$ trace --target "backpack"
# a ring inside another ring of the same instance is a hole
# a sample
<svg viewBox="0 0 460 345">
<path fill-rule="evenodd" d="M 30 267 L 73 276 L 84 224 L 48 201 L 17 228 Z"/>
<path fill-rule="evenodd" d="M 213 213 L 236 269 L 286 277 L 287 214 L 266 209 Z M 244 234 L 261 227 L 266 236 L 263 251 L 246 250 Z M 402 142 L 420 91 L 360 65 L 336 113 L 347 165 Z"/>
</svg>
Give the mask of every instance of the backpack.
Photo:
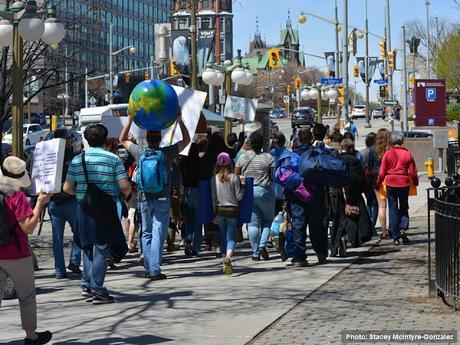
<svg viewBox="0 0 460 345">
<path fill-rule="evenodd" d="M 10 240 L 12 235 L 14 237 L 17 245 L 20 250 L 20 244 L 18 235 L 15 230 L 18 225 L 20 225 L 16 222 L 11 230 L 8 226 L 8 216 L 4 199 L 4 195 L 0 192 L 0 246 L 7 244 Z"/>
<path fill-rule="evenodd" d="M 316 183 L 333 187 L 342 187 L 349 183 L 350 173 L 349 164 L 335 156 L 333 150 L 322 147 L 313 147 L 302 154 L 300 161 L 299 170 L 300 175 L 304 177 L 306 181 L 310 181 Z"/>
<path fill-rule="evenodd" d="M 278 184 L 294 193 L 301 201 L 308 202 L 313 198 L 314 194 L 312 187 L 304 183 L 304 178 L 299 173 L 300 156 L 294 152 L 284 151 L 282 155 L 281 155 L 275 168 L 273 180 L 277 184 Z"/>
<path fill-rule="evenodd" d="M 168 182 L 169 175 L 166 166 L 164 153 L 160 150 L 154 151 L 156 150 L 145 149 L 138 163 L 136 177 L 136 182 L 139 189 L 145 193 L 152 194 L 157 194 L 163 192 Z"/>
</svg>

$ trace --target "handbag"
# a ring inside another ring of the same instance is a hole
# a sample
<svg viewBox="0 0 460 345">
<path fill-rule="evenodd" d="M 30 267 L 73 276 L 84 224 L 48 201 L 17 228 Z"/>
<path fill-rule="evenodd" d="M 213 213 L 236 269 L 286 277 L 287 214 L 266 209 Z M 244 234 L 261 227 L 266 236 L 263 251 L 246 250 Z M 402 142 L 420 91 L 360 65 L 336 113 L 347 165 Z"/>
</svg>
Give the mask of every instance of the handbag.
<svg viewBox="0 0 460 345">
<path fill-rule="evenodd" d="M 347 202 L 346 194 L 344 189 L 342 189 L 345 203 L 345 215 L 346 215 L 352 218 L 358 217 L 360 213 L 359 206 L 349 205 Z"/>
<path fill-rule="evenodd" d="M 87 185 L 87 189 L 81 203 L 82 210 L 89 216 L 95 219 L 97 223 L 106 226 L 111 226 L 116 224 L 119 222 L 117 208 L 114 198 L 103 191 L 93 183 L 89 182 L 88 174 L 85 159 L 85 153 L 83 152 L 81 156 L 82 165 L 85 177 L 85 181 Z"/>
</svg>

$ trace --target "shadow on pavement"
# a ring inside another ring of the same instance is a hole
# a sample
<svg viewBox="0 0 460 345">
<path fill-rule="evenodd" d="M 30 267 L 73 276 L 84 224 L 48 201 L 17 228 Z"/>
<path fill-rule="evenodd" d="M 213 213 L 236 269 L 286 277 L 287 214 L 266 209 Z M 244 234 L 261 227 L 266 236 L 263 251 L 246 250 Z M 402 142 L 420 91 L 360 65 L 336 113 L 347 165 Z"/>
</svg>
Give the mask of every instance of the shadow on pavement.
<svg viewBox="0 0 460 345">
<path fill-rule="evenodd" d="M 120 344 L 135 345 L 154 344 L 158 344 L 173 341 L 173 339 L 165 338 L 156 336 L 148 335 L 138 336 L 129 338 L 115 337 L 106 338 L 91 340 L 88 342 L 79 341 L 78 339 L 71 339 L 66 341 L 60 342 L 53 342 L 54 345 L 103 345 Z M 20 343 L 11 343 L 15 345 Z"/>
</svg>

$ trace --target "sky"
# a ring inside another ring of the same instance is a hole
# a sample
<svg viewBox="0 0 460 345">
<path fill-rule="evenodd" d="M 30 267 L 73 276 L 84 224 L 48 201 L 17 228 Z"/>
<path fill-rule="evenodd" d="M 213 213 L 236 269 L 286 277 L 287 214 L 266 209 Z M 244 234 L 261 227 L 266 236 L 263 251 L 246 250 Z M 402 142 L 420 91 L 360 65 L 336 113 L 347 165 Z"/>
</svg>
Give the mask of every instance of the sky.
<svg viewBox="0 0 460 345">
<path fill-rule="evenodd" d="M 327 51 L 335 51 L 335 41 L 334 26 L 312 17 L 307 17 L 307 23 L 303 25 L 297 24 L 297 18 L 302 10 L 333 20 L 334 16 L 334 0 L 234 0 L 234 50 L 242 49 L 243 54 L 248 51 L 250 38 L 252 38 L 256 29 L 256 16 L 259 21 L 259 31 L 268 44 L 278 44 L 281 27 L 285 27 L 289 9 L 290 10 L 293 27 L 299 29 L 300 35 L 301 49 L 305 52 L 322 55 Z M 391 30 L 391 38 L 392 48 L 402 48 L 402 33 L 401 26 L 408 21 L 415 19 L 420 19 L 426 22 L 426 11 L 425 0 L 390 0 Z M 454 22 L 460 22 L 460 11 L 454 9 L 454 0 L 430 0 L 430 17 L 439 16 L 439 21 L 446 20 Z M 384 7 L 387 0 L 368 0 L 369 31 L 382 36 L 384 32 Z M 349 25 L 364 29 L 365 21 L 365 0 L 348 0 Z M 380 38 L 369 36 L 369 56 L 380 56 L 379 45 Z M 318 66 L 326 71 L 325 60 L 307 57 L 306 64 L 310 66 Z M 364 56 L 365 40 L 358 40 L 358 51 L 357 56 Z M 395 92 L 399 94 L 400 74 L 396 72 L 394 85 Z M 371 85 L 370 98 L 375 100 L 379 88 L 375 85 Z M 343 21 L 343 0 L 338 0 L 339 16 L 339 21 Z M 364 95 L 364 84 L 360 78 L 357 84 L 357 91 Z M 355 57 L 350 58 L 350 71 L 356 63 Z M 353 87 L 353 78 L 351 74 L 350 80 Z M 400 57 L 397 62 L 401 61 Z"/>
</svg>

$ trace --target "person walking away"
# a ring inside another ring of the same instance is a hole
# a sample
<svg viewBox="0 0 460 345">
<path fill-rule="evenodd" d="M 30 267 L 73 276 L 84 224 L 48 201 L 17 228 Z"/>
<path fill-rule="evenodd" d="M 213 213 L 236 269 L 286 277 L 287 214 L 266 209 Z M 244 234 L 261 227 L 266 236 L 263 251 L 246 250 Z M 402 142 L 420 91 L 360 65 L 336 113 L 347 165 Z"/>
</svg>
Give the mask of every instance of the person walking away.
<svg viewBox="0 0 460 345">
<path fill-rule="evenodd" d="M 260 131 L 255 131 L 250 135 L 249 140 L 251 151 L 240 157 L 235 168 L 235 174 L 244 176 L 245 178 L 250 177 L 254 177 L 254 193 L 253 208 L 251 220 L 248 226 L 248 233 L 251 245 L 253 251 L 252 260 L 259 261 L 261 255 L 264 260 L 269 260 L 269 255 L 267 251 L 267 244 L 270 234 L 270 227 L 274 217 L 275 199 L 271 187 L 273 171 L 276 163 L 270 154 L 262 152 L 264 140 L 264 138 Z"/>
<path fill-rule="evenodd" d="M 346 248 L 345 235 L 354 249 L 358 247 L 372 238 L 373 228 L 362 194 L 366 191 L 366 187 L 364 171 L 359 160 L 355 154 L 355 149 L 353 141 L 349 139 L 342 140 L 340 159 L 348 162 L 350 169 L 350 181 L 342 188 L 332 188 L 331 199 L 335 206 L 336 211 L 332 219 L 331 236 L 331 256 L 337 256 L 338 254 L 342 257 L 346 256 Z"/>
<path fill-rule="evenodd" d="M 84 136 L 90 148 L 73 159 L 69 168 L 64 186 L 64 192 L 76 196 L 78 203 L 76 214 L 76 237 L 83 252 L 83 274 L 81 280 L 82 295 L 94 304 L 114 303 L 114 299 L 104 286 L 104 282 L 107 270 L 107 262 L 110 256 L 110 248 L 127 247 L 121 223 L 121 212 L 117 210 L 116 203 L 120 192 L 127 198 L 131 192 L 131 185 L 127 177 L 122 160 L 116 155 L 103 149 L 109 131 L 101 124 L 95 124 L 87 127 L 84 132 Z M 114 206 L 104 212 L 103 218 L 110 219 L 110 225 L 88 212 L 86 205 L 87 197 L 91 193 L 89 187 L 99 189 L 98 193 L 105 195 L 107 201 L 112 200 Z"/>
<path fill-rule="evenodd" d="M 184 220 L 186 239 L 184 252 L 186 256 L 195 256 L 199 253 L 203 239 L 202 230 L 203 227 L 199 219 L 199 193 L 200 165 L 199 148 L 196 143 L 192 143 L 188 156 L 181 157 L 180 164 L 180 171 L 182 176 L 183 194 L 181 202 L 181 209 Z"/>
<path fill-rule="evenodd" d="M 379 186 L 385 181 L 386 185 L 389 213 L 391 235 L 395 245 L 400 245 L 400 237 L 404 244 L 409 244 L 409 239 L 405 231 L 409 228 L 409 206 L 408 204 L 409 190 L 411 186 L 418 187 L 418 177 L 416 165 L 412 153 L 403 147 L 404 141 L 404 134 L 400 131 L 391 133 L 391 149 L 384 154 L 378 177 L 377 184 Z"/>
<path fill-rule="evenodd" d="M 327 215 L 325 197 L 325 187 L 318 185 L 314 185 L 315 195 L 310 201 L 306 203 L 301 200 L 293 193 L 288 193 L 289 207 L 289 211 L 292 223 L 293 239 L 293 252 L 292 265 L 295 267 L 306 267 L 308 264 L 306 252 L 307 226 L 308 226 L 311 244 L 318 258 L 319 264 L 324 264 L 328 255 L 327 242 L 327 228 L 325 224 Z M 294 152 L 300 156 L 311 148 L 312 138 L 316 139 L 315 144 L 320 147 L 324 147 L 323 141 L 325 133 L 325 128 L 321 125 L 316 125 L 314 129 L 314 137 L 309 129 L 305 128 L 299 130 L 298 133 L 300 146 Z"/>
<path fill-rule="evenodd" d="M 240 178 L 236 175 L 232 173 L 233 169 L 232 159 L 229 154 L 223 152 L 217 156 L 215 179 L 214 177 L 211 184 L 212 188 L 213 202 L 218 220 L 220 236 L 220 247 L 223 258 L 223 270 L 224 274 L 231 275 L 233 271 L 231 260 L 234 252 L 239 213 L 239 203 L 243 197 L 244 191 L 241 185 Z"/>
<path fill-rule="evenodd" d="M 34 210 L 30 206 L 26 196 L 20 189 L 29 187 L 31 182 L 26 170 L 26 163 L 15 157 L 9 157 L 4 160 L 0 170 L 0 301 L 1 305 L 7 278 L 11 278 L 14 284 L 19 302 L 22 326 L 26 335 L 24 341 L 25 345 L 37 345 L 46 344 L 52 339 L 52 333 L 48 331 L 42 332 L 36 332 L 37 326 L 37 312 L 34 271 L 31 252 L 28 241 L 27 236 L 33 234 L 40 217 L 43 208 L 49 201 L 52 195 L 40 192 Z"/>
<path fill-rule="evenodd" d="M 286 138 L 282 132 L 278 132 L 273 135 L 272 146 L 270 152 L 275 162 L 275 167 L 277 164 L 279 159 L 285 150 L 286 142 Z M 284 190 L 282 186 L 276 183 L 272 183 L 273 192 L 276 198 L 275 210 L 275 214 L 277 214 L 283 210 L 284 196 Z"/>
<path fill-rule="evenodd" d="M 378 218 L 381 228 L 381 239 L 385 239 L 388 238 L 387 218 L 386 213 L 386 204 L 387 202 L 385 197 L 381 195 L 379 188 L 377 184 L 377 180 L 383 156 L 390 147 L 390 132 L 386 129 L 379 129 L 376 136 L 376 140 L 375 147 L 371 147 L 369 151 L 368 164 L 368 175 L 372 173 L 373 177 L 374 184 L 373 188 L 375 193 L 378 205 Z"/>
<path fill-rule="evenodd" d="M 64 256 L 64 248 L 63 248 L 65 224 L 68 222 L 74 235 L 75 231 L 75 226 L 77 205 L 77 201 L 74 195 L 70 195 L 63 191 L 53 195 L 48 206 L 48 210 L 52 227 L 53 246 L 52 246 L 54 258 L 55 275 L 56 279 L 62 279 L 67 277 Z M 70 133 L 67 129 L 58 129 L 53 132 L 53 139 L 61 138 L 66 140 L 64 159 L 62 171 L 62 180 L 65 181 L 67 172 L 74 156 L 72 148 L 72 137 Z M 80 265 L 81 259 L 81 249 L 77 244 L 74 237 L 72 241 L 68 269 L 76 274 L 81 275 Z"/>
<path fill-rule="evenodd" d="M 366 182 L 366 188 L 365 193 L 368 211 L 370 215 L 373 226 L 375 227 L 378 215 L 378 203 L 377 198 L 374 191 L 374 187 L 376 179 L 376 174 L 374 174 L 373 168 L 369 166 L 370 155 L 369 153 L 371 149 L 375 149 L 376 132 L 370 132 L 366 137 L 365 142 L 366 148 L 360 151 L 361 155 L 364 165 L 363 167 L 365 172 Z"/>
<path fill-rule="evenodd" d="M 161 272 L 163 248 L 169 226 L 170 216 L 170 200 L 172 184 L 171 170 L 173 162 L 181 151 L 187 147 L 190 142 L 190 136 L 180 115 L 177 121 L 183 136 L 183 140 L 169 147 L 160 148 L 161 136 L 161 131 L 147 131 L 147 147 L 141 147 L 128 139 L 129 132 L 133 121 L 132 117 L 129 117 L 119 137 L 119 141 L 137 161 L 138 167 L 136 178 L 138 190 L 138 197 L 142 228 L 142 245 L 144 256 L 145 277 L 151 280 L 159 280 L 166 279 L 166 275 Z"/>
</svg>

